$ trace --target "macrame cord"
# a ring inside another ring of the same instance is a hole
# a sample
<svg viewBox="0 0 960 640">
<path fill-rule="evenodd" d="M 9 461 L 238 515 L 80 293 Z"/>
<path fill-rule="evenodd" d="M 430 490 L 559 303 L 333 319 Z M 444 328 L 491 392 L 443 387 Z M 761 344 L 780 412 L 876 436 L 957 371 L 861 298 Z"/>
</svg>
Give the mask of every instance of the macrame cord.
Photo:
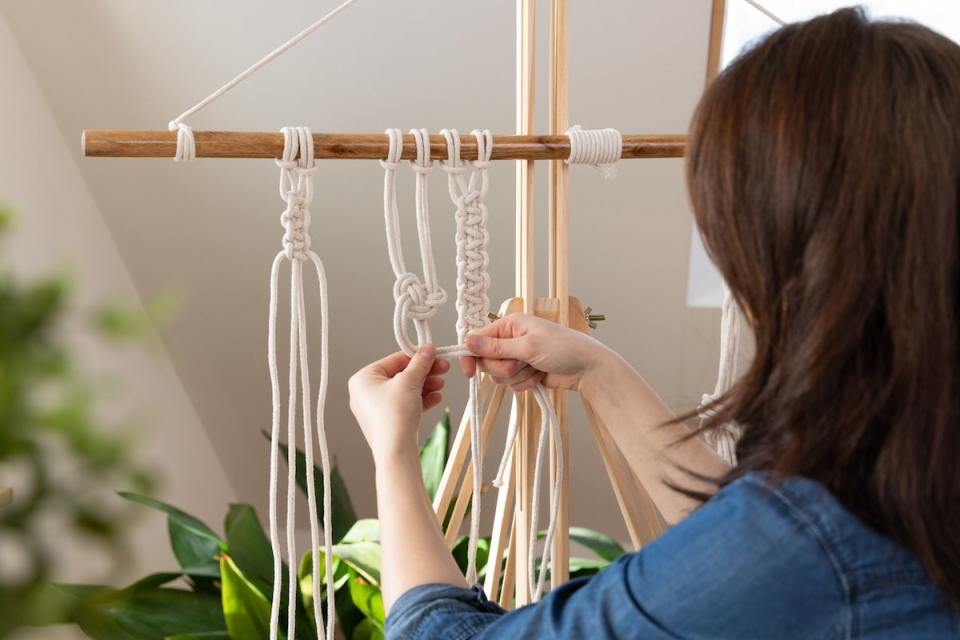
<svg viewBox="0 0 960 640">
<path fill-rule="evenodd" d="M 740 346 L 741 314 L 735 301 L 728 288 L 724 285 L 724 295 L 721 314 L 720 354 L 717 381 L 713 394 L 705 394 L 702 399 L 700 412 L 701 424 L 714 415 L 713 405 L 728 392 L 736 380 Z M 736 444 L 742 432 L 736 424 L 729 423 L 712 430 L 701 432 L 704 439 L 730 465 L 736 465 Z"/>
<path fill-rule="evenodd" d="M 312 549 L 312 585 L 314 613 L 319 639 L 334 639 L 335 621 L 334 585 L 332 563 L 332 516 L 329 454 L 324 425 L 324 412 L 328 380 L 328 308 L 327 287 L 322 261 L 310 248 L 309 228 L 315 163 L 312 132 L 306 127 L 283 128 L 284 142 L 283 158 L 276 162 L 281 169 L 280 194 L 287 206 L 280 220 L 284 228 L 283 247 L 274 260 L 271 271 L 268 340 L 268 366 L 270 370 L 272 402 L 269 503 L 269 523 L 273 561 L 273 585 L 270 622 L 270 640 L 277 640 L 282 584 L 282 560 L 277 513 L 280 421 L 281 410 L 276 347 L 276 333 L 279 266 L 284 259 L 291 263 L 291 297 L 288 413 L 287 418 L 287 453 L 288 465 L 286 517 L 287 557 L 289 561 L 287 639 L 293 640 L 295 636 L 297 589 L 296 582 L 295 510 L 297 370 L 299 362 L 307 485 Z M 318 277 L 321 306 L 321 371 L 316 410 L 316 428 L 319 441 L 323 476 L 325 574 L 327 594 L 327 627 L 324 633 L 320 594 L 318 553 L 319 539 L 314 478 L 311 390 L 307 358 L 306 319 L 303 288 L 303 262 L 313 262 Z M 278 57 L 298 44 L 357 1 L 346 0 L 168 123 L 169 130 L 178 132 L 174 161 L 192 162 L 198 156 L 193 128 L 184 121 L 230 91 Z"/>
<path fill-rule="evenodd" d="M 617 168 L 616 164 L 622 157 L 622 134 L 616 129 L 611 128 L 599 129 L 583 129 L 578 125 L 574 125 L 566 131 L 570 145 L 570 153 L 566 163 L 571 164 L 589 164 L 599 169 L 606 179 L 616 178 Z"/>
<path fill-rule="evenodd" d="M 301 42 L 348 8 L 358 0 L 346 0 L 338 6 L 273 50 L 202 100 L 179 115 L 168 124 L 168 130 L 177 132 L 177 148 L 173 159 L 178 162 L 188 162 L 196 159 L 196 141 L 192 127 L 184 122 L 186 118 L 190 117 L 230 91 L 271 62 Z"/>
<path fill-rule="evenodd" d="M 283 576 L 282 555 L 278 522 L 279 446 L 281 411 L 279 377 L 277 359 L 277 330 L 279 274 L 281 264 L 286 260 L 291 264 L 290 307 L 289 394 L 287 408 L 287 427 L 286 546 L 289 572 L 287 600 L 287 638 L 295 638 L 297 593 L 295 527 L 297 452 L 296 418 L 298 401 L 301 405 L 312 556 L 312 578 L 313 606 L 319 639 L 333 639 L 335 624 L 330 464 L 324 417 L 328 378 L 328 294 L 324 269 L 320 258 L 311 248 L 309 229 L 311 218 L 309 207 L 313 198 L 314 151 L 312 133 L 308 127 L 283 128 L 285 144 L 282 159 L 276 161 L 280 171 L 279 195 L 287 205 L 280 218 L 284 231 L 281 250 L 276 256 L 271 267 L 268 331 L 268 358 L 272 395 L 272 418 L 270 464 L 269 521 L 273 563 L 273 587 L 270 626 L 270 640 L 277 640 Z M 324 633 L 321 599 L 318 551 L 320 546 L 314 478 L 314 464 L 311 387 L 308 363 L 307 326 L 303 281 L 303 264 L 311 261 L 318 277 L 321 312 L 320 379 L 316 404 L 316 437 L 319 441 L 323 486 L 323 517 L 324 551 L 327 598 L 327 627 Z"/>
</svg>

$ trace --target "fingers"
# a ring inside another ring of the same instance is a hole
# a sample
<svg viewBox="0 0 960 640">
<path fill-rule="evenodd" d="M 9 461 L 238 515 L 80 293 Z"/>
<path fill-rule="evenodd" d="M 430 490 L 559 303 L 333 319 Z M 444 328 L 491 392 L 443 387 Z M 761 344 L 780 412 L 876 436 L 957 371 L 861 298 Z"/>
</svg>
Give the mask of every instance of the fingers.
<svg viewBox="0 0 960 640">
<path fill-rule="evenodd" d="M 425 381 L 423 387 L 423 393 L 426 394 L 441 390 L 445 385 L 445 380 L 439 376 L 429 376 Z"/>
<path fill-rule="evenodd" d="M 430 376 L 437 375 L 443 375 L 449 371 L 451 366 L 449 360 L 440 359 L 436 359 L 434 362 L 429 374 Z"/>
<path fill-rule="evenodd" d="M 501 338 L 484 336 L 474 334 L 467 337 L 466 346 L 472 353 L 483 358 L 500 359 L 511 359 L 524 360 L 529 358 L 527 341 L 523 338 Z"/>
<path fill-rule="evenodd" d="M 524 391 L 533 388 L 543 380 L 545 374 L 529 366 L 526 366 L 514 375 L 506 378 L 494 378 L 495 382 L 509 386 L 515 391 Z"/>
<path fill-rule="evenodd" d="M 510 378 L 516 375 L 521 371 L 529 366 L 526 363 L 515 360 L 481 359 L 479 365 L 481 369 L 496 378 Z"/>
<path fill-rule="evenodd" d="M 472 357 L 460 357 L 459 360 L 461 368 L 466 377 L 473 377 L 477 371 L 477 359 Z"/>
<path fill-rule="evenodd" d="M 391 378 L 405 369 L 410 361 L 410 357 L 402 352 L 396 352 L 387 356 L 368 365 L 365 370 L 373 374 L 387 378 Z"/>
<path fill-rule="evenodd" d="M 438 405 L 442 400 L 442 395 L 437 392 L 432 392 L 424 395 L 422 400 L 423 406 L 423 411 L 427 411 Z"/>
<path fill-rule="evenodd" d="M 399 374 L 412 386 L 420 388 L 431 371 L 435 363 L 436 357 L 436 350 L 434 346 L 429 344 L 421 346 L 410 360 L 405 369 Z"/>
</svg>

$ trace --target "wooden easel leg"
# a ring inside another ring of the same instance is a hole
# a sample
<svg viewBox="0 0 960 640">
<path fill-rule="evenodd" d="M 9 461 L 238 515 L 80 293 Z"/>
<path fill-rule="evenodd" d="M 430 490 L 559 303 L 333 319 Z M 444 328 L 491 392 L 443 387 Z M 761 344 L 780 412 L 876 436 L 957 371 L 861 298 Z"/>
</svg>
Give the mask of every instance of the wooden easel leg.
<svg viewBox="0 0 960 640">
<path fill-rule="evenodd" d="M 501 590 L 497 600 L 501 607 L 510 608 L 514 605 L 513 599 L 515 587 L 515 582 L 517 573 L 516 552 L 517 543 L 515 534 L 516 530 L 515 525 L 515 521 L 511 519 L 510 533 L 507 547 L 508 551 L 507 560 L 505 564 L 504 572 Z"/>
<path fill-rule="evenodd" d="M 562 161 L 552 161 L 549 167 L 549 290 L 550 297 L 557 300 L 559 311 L 558 323 L 569 327 L 569 233 L 568 165 Z M 551 587 L 555 588 L 569 579 L 569 518 L 570 468 L 567 396 L 565 392 L 556 390 L 550 393 L 558 420 L 562 445 L 562 458 L 566 463 L 567 472 L 563 474 L 561 486 L 556 487 L 557 453 L 552 447 L 550 459 L 551 500 L 555 491 L 559 491 L 559 509 L 557 519 L 557 534 L 554 538 L 551 551 Z M 567 53 L 568 31 L 567 10 L 568 0 L 552 0 L 550 43 L 551 66 L 549 128 L 550 134 L 561 134 L 569 128 L 568 104 L 568 58 Z"/>
<path fill-rule="evenodd" d="M 462 482 L 450 518 L 445 535 L 448 545 L 452 548 L 455 543 L 472 498 L 473 485 L 472 462 L 467 460 Z M 486 411 L 481 427 L 481 450 L 485 453 L 488 447 L 491 433 L 496 423 L 507 387 L 503 385 L 496 385 Z M 474 504 L 473 509 L 478 507 Z"/>
<path fill-rule="evenodd" d="M 469 453 L 470 439 L 470 413 L 465 411 L 462 417 L 452 445 L 451 451 L 433 502 L 434 511 L 442 524 L 456 490 L 457 483 L 460 478 Z M 481 404 L 485 401 L 487 396 L 495 385 L 490 377 L 485 374 L 481 374 L 479 390 L 479 397 Z"/>
<path fill-rule="evenodd" d="M 660 528 L 663 520 L 644 488 L 636 480 L 632 473 L 621 461 L 616 448 L 605 426 L 599 419 L 588 403 L 584 402 L 585 411 L 594 433 L 598 448 L 633 545 L 636 550 L 656 538 L 665 528 Z M 633 499 L 637 496 L 639 504 Z"/>
<path fill-rule="evenodd" d="M 508 549 L 509 543 L 508 536 L 511 535 L 514 518 L 513 503 L 515 488 L 515 477 L 514 473 L 508 473 L 505 484 L 498 491 L 498 497 L 494 519 L 484 587 L 486 592 L 490 598 L 496 599 L 498 591 L 504 552 Z M 517 399 L 513 397 L 510 421 L 518 420 L 517 409 Z M 512 468 L 512 454 L 507 468 Z"/>
<path fill-rule="evenodd" d="M 531 535 L 536 535 L 530 529 L 530 517 L 533 467 L 532 458 L 535 452 L 539 426 L 534 420 L 535 403 L 529 393 L 523 393 L 518 405 L 519 417 L 517 449 L 514 462 L 517 477 L 514 552 L 508 565 L 515 565 L 516 585 L 515 606 L 521 606 L 530 602 L 531 590 L 526 569 L 529 563 L 528 547 Z M 534 311 L 534 212 L 533 205 L 534 183 L 534 161 L 519 161 L 517 165 L 517 244 L 516 259 L 517 293 L 523 300 L 524 311 L 529 313 Z M 533 134 L 535 127 L 535 0 L 517 0 L 517 134 Z"/>
</svg>

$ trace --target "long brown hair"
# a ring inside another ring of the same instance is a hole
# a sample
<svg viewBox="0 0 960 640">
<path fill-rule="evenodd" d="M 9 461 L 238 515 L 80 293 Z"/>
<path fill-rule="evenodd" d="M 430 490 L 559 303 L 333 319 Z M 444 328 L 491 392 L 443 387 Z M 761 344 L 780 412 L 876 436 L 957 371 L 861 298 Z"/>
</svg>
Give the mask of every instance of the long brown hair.
<svg viewBox="0 0 960 640">
<path fill-rule="evenodd" d="M 737 449 L 739 464 L 723 483 L 751 470 L 809 477 L 823 483 L 857 517 L 911 549 L 954 606 L 960 604 L 960 278 L 958 209 L 960 205 L 960 45 L 913 22 L 869 22 L 859 9 L 847 9 L 781 29 L 744 53 L 708 87 L 693 121 L 688 152 L 688 183 L 697 222 L 705 244 L 755 333 L 756 355 L 748 371 L 719 403 L 706 429 L 734 420 L 745 429 Z"/>
</svg>

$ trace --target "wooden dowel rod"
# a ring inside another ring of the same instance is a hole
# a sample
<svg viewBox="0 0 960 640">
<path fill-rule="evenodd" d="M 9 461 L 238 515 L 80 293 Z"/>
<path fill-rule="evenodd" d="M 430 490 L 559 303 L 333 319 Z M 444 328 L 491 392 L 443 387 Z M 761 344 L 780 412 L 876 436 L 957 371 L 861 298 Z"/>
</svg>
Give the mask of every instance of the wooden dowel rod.
<svg viewBox="0 0 960 640">
<path fill-rule="evenodd" d="M 88 129 L 83 132 L 81 143 L 83 154 L 88 157 L 135 157 L 174 158 L 178 133 L 167 131 L 103 130 Z M 197 158 L 279 158 L 283 151 L 283 134 L 275 132 L 195 131 Z M 383 133 L 314 133 L 315 158 L 320 159 L 384 159 L 388 150 L 388 137 Z M 566 159 L 569 154 L 569 139 L 562 135 L 495 135 L 492 156 L 493 160 L 546 160 Z M 655 135 L 623 135 L 623 159 L 683 157 L 686 135 L 659 134 Z M 476 159 L 476 143 L 471 135 L 461 131 L 461 156 L 465 159 Z M 446 141 L 441 135 L 431 135 L 431 158 L 447 159 Z M 405 134 L 402 159 L 415 159 L 416 153 L 413 137 Z"/>
</svg>

